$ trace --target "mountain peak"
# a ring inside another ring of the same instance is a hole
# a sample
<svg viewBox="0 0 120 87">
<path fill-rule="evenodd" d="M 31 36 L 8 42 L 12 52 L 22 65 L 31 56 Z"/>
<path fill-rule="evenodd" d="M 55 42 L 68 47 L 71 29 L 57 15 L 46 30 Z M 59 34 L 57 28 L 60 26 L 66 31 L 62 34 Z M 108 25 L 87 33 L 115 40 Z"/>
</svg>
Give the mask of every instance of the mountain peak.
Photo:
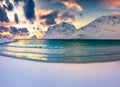
<svg viewBox="0 0 120 87">
<path fill-rule="evenodd" d="M 49 29 L 59 27 L 70 28 L 70 30 L 72 26 L 72 29 L 75 29 L 74 25 L 71 24 L 66 22 L 62 22 L 59 24 L 57 24 L 53 26 L 49 27 Z"/>
<path fill-rule="evenodd" d="M 116 13 L 112 14 L 108 14 L 103 16 L 110 16 L 108 17 L 112 16 L 116 17 L 120 17 L 120 13 Z"/>
<path fill-rule="evenodd" d="M 76 30 L 74 26 L 68 23 L 64 22 L 61 23 L 53 26 L 49 28 L 44 38 L 45 39 L 81 39 L 79 38 L 84 39 L 120 39 L 120 15 L 118 14 L 108 14 L 110 15 L 105 15 L 98 18 L 84 27 L 78 30 L 77 29 Z"/>
<path fill-rule="evenodd" d="M 78 32 L 77 30 L 77 34 L 76 38 L 80 37 L 84 39 L 120 39 L 120 14 L 108 14 L 110 15 L 102 16 L 100 17 L 95 20 L 79 30 Z"/>
<path fill-rule="evenodd" d="M 70 39 L 72 34 L 76 31 L 76 27 L 75 29 L 74 25 L 70 24 L 66 22 L 62 22 L 62 23 L 54 25 L 54 26 L 49 27 L 49 28 L 44 38 L 42 39 Z"/>
</svg>

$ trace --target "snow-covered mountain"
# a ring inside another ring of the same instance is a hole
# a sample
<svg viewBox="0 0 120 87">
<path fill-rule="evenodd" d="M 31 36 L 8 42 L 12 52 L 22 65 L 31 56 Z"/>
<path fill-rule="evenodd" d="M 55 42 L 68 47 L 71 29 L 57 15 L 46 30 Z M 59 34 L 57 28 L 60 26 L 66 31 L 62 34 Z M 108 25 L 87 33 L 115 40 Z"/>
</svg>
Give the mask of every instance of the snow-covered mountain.
<svg viewBox="0 0 120 87">
<path fill-rule="evenodd" d="M 108 15 L 100 17 L 86 26 L 78 30 L 74 33 L 73 37 L 77 39 L 77 38 L 88 39 L 120 39 L 120 15 L 116 14 L 118 15 L 113 14 L 115 15 Z"/>
<path fill-rule="evenodd" d="M 42 39 L 120 39 L 120 14 L 115 15 L 115 14 L 111 15 L 106 15 L 98 18 L 84 27 L 81 27 L 83 28 L 77 30 L 74 26 L 68 23 L 64 22 L 56 25 L 49 28 L 44 38 Z"/>
<path fill-rule="evenodd" d="M 63 22 L 59 24 L 57 24 L 55 25 L 50 27 L 46 33 L 46 34 L 43 39 L 71 39 L 73 34 L 75 33 L 76 29 L 74 26 L 68 23 L 64 22 Z"/>
<path fill-rule="evenodd" d="M 13 42 L 16 40 L 13 39 L 1 36 L 0 37 L 0 44 Z"/>
</svg>

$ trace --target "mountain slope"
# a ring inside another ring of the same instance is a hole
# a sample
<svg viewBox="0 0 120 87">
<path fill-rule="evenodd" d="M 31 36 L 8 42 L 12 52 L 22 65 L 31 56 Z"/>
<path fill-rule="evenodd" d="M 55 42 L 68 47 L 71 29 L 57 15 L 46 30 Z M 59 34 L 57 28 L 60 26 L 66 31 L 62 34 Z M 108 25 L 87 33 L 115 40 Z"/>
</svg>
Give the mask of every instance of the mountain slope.
<svg viewBox="0 0 120 87">
<path fill-rule="evenodd" d="M 105 15 L 107 16 L 103 16 L 97 19 L 86 26 L 76 31 L 73 36 L 75 38 L 90 39 L 120 39 L 120 15 Z"/>
<path fill-rule="evenodd" d="M 55 25 L 51 27 L 50 27 L 46 33 L 46 34 L 43 39 L 71 39 L 72 37 L 72 36 L 76 30 L 76 28 L 72 25 L 68 23 L 64 22 L 61 23 L 56 25 Z"/>
<path fill-rule="evenodd" d="M 16 41 L 15 40 L 10 38 L 4 37 L 0 35 L 0 44 L 12 42 Z"/>
<path fill-rule="evenodd" d="M 116 15 L 112 14 L 114 15 L 106 15 L 98 18 L 89 24 L 82 28 L 77 30 L 74 26 L 68 23 L 64 22 L 60 24 L 58 24 L 49 28 L 46 34 L 43 39 L 120 39 L 120 15 Z"/>
</svg>

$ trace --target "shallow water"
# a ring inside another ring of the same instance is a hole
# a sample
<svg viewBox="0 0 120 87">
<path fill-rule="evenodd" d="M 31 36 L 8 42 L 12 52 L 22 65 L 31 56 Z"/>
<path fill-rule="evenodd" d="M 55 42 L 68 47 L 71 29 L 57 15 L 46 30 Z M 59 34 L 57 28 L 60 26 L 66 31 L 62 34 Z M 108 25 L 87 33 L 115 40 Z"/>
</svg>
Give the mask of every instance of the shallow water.
<svg viewBox="0 0 120 87">
<path fill-rule="evenodd" d="M 6 44 L 0 45 L 0 54 L 6 56 L 17 58 L 32 60 L 43 62 L 47 62 L 64 63 L 83 63 L 100 62 L 104 62 L 115 61 L 120 60 L 120 41 L 108 40 L 110 41 L 104 40 L 20 40 L 17 42 Z"/>
</svg>

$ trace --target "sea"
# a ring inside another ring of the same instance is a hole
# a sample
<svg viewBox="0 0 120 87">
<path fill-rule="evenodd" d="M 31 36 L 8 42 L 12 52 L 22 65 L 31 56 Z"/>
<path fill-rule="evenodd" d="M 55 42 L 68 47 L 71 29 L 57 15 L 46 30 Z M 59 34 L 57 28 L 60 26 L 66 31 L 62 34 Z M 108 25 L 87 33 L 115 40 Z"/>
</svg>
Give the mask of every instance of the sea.
<svg viewBox="0 0 120 87">
<path fill-rule="evenodd" d="M 119 61 L 120 59 L 120 40 L 59 40 L 55 39 L 57 40 L 19 40 L 15 42 L 6 44 L 0 44 L 0 55 L 5 56 L 12 58 L 22 59 L 34 61 L 40 62 L 53 63 L 89 63 L 104 62 Z"/>
</svg>

